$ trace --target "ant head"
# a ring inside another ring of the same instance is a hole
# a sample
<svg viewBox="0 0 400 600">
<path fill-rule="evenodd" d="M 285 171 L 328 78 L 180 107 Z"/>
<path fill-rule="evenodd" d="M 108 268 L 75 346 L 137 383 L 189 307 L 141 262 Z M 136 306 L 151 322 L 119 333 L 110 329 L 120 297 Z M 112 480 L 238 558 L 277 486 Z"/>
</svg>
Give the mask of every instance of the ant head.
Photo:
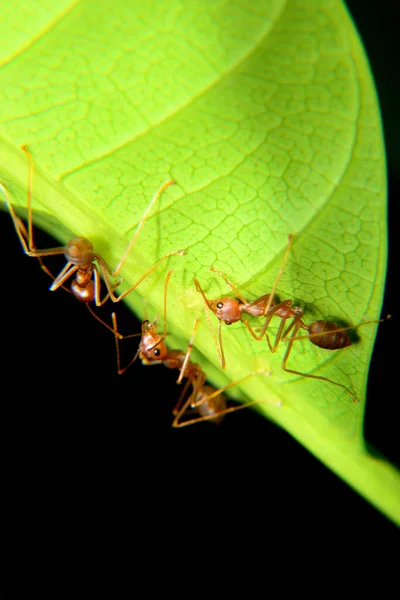
<svg viewBox="0 0 400 600">
<path fill-rule="evenodd" d="M 84 266 L 89 265 L 93 262 L 94 258 L 94 251 L 93 246 L 91 242 L 85 238 L 78 237 L 70 240 L 66 245 L 64 254 L 67 260 L 74 265 L 79 266 Z"/>
<path fill-rule="evenodd" d="M 154 361 L 162 361 L 167 357 L 168 350 L 163 337 L 158 334 L 155 326 L 149 321 L 147 320 L 142 322 L 142 337 L 139 346 L 139 350 L 141 359 L 144 364 L 150 364 Z"/>
<path fill-rule="evenodd" d="M 142 338 L 139 348 L 139 356 L 143 364 L 148 365 L 158 363 L 162 363 L 166 359 L 168 352 L 167 346 L 160 337 L 160 342 L 157 342 L 153 339 L 151 342 L 152 345 L 146 345 L 145 341 Z"/>
<path fill-rule="evenodd" d="M 240 303 L 237 299 L 229 297 L 223 297 L 215 300 L 209 301 L 209 305 L 210 309 L 214 312 L 218 319 L 224 322 L 228 325 L 236 322 L 241 320 L 241 316 Z"/>
<path fill-rule="evenodd" d="M 168 351 L 166 344 L 162 341 L 161 341 L 157 343 L 157 345 L 148 350 L 146 354 L 151 356 L 155 358 L 154 359 L 163 361 L 166 358 Z"/>
</svg>

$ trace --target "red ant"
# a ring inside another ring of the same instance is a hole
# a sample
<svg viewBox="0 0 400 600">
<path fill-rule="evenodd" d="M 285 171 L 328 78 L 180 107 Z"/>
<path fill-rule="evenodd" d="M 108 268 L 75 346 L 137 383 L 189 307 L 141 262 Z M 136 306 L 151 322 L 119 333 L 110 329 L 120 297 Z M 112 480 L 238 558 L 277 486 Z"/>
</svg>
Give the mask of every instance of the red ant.
<svg viewBox="0 0 400 600">
<path fill-rule="evenodd" d="M 107 328 L 112 329 L 100 319 L 90 308 L 88 303 L 94 301 L 97 307 L 103 305 L 109 297 L 114 302 L 119 302 L 132 291 L 165 260 L 172 255 L 184 255 L 185 251 L 174 251 L 167 254 L 157 261 L 135 284 L 118 296 L 114 296 L 114 291 L 122 281 L 122 278 L 112 285 L 110 279 L 117 277 L 145 222 L 153 205 L 167 187 L 174 184 L 174 181 L 166 181 L 159 188 L 147 207 L 123 256 L 114 272 L 100 255 L 94 252 L 93 244 L 87 239 L 82 237 L 74 238 L 67 242 L 66 246 L 39 250 L 35 247 L 33 234 L 32 213 L 32 188 L 34 165 L 33 160 L 27 146 L 23 144 L 22 149 L 27 156 L 29 164 L 28 189 L 27 194 L 28 230 L 16 214 L 4 186 L 0 183 L 0 187 L 5 196 L 8 208 L 17 234 L 24 251 L 28 256 L 38 258 L 42 269 L 54 280 L 49 290 L 54 291 L 61 287 L 67 289 L 63 285 L 67 279 L 74 275 L 70 291 L 78 300 L 86 304 L 96 319 L 103 323 Z M 68 262 L 56 278 L 42 262 L 42 257 L 58 255 L 64 254 Z M 107 295 L 100 300 L 100 275 L 103 279 L 107 289 Z"/>
<path fill-rule="evenodd" d="M 218 330 L 219 352 L 221 359 L 221 368 L 224 369 L 226 365 L 223 348 L 222 337 L 222 330 L 221 325 L 223 321 L 228 326 L 241 320 L 256 340 L 261 340 L 265 332 L 266 326 L 260 335 L 257 335 L 246 319 L 243 319 L 243 313 L 258 317 L 263 316 L 270 319 L 274 313 L 282 318 L 288 318 L 292 315 L 287 311 L 293 301 L 289 300 L 275 305 L 274 296 L 279 281 L 284 269 L 292 243 L 293 236 L 290 233 L 288 244 L 278 275 L 276 279 L 271 293 L 261 296 L 252 302 L 248 302 L 240 293 L 234 284 L 230 282 L 226 276 L 221 272 L 211 267 L 210 271 L 218 273 L 233 290 L 239 300 L 228 296 L 219 298 L 215 300 L 209 300 L 206 296 L 197 279 L 195 277 L 194 282 L 196 289 L 203 297 L 206 307 L 212 311 L 218 318 Z"/>
<path fill-rule="evenodd" d="M 127 366 L 121 369 L 119 343 L 120 336 L 117 329 L 116 314 L 112 313 L 113 328 L 115 336 L 117 356 L 118 374 L 124 373 L 138 357 L 144 365 L 154 365 L 161 364 L 170 369 L 179 369 L 180 373 L 177 383 L 181 383 L 183 379 L 187 380 L 177 403 L 173 411 L 174 418 L 172 427 L 182 427 L 205 420 L 210 420 L 216 423 L 220 422 L 225 414 L 259 403 L 259 401 L 251 402 L 238 406 L 227 408 L 226 399 L 223 393 L 227 389 L 244 381 L 251 376 L 258 374 L 270 375 L 265 370 L 252 372 L 240 379 L 230 383 L 218 390 L 206 384 L 206 374 L 198 364 L 191 361 L 190 356 L 193 348 L 194 338 L 199 319 L 196 319 L 187 352 L 179 350 L 169 349 L 164 341 L 166 337 L 166 295 L 168 283 L 173 271 L 169 270 L 166 280 L 164 295 L 164 331 L 162 336 L 158 334 L 156 325 L 147 320 L 143 321 L 141 339 L 137 353 Z M 196 410 L 201 416 L 180 422 L 181 417 L 187 414 L 190 409 Z M 192 386 L 192 392 L 187 396 L 188 388 Z"/>
<path fill-rule="evenodd" d="M 247 302 L 234 285 L 227 278 L 223 273 L 213 268 L 209 270 L 218 273 L 233 290 L 240 300 L 229 297 L 222 297 L 212 301 L 207 298 L 198 281 L 194 279 L 195 287 L 202 295 L 206 305 L 219 319 L 218 331 L 221 361 L 221 367 L 225 368 L 225 361 L 222 344 L 221 323 L 223 322 L 229 325 L 241 320 L 255 339 L 259 341 L 266 335 L 269 348 L 272 353 L 276 351 L 280 341 L 287 341 L 288 345 L 281 366 L 284 371 L 306 377 L 326 381 L 343 388 L 351 395 L 354 402 L 359 401 L 348 387 L 323 376 L 309 374 L 291 369 L 286 366 L 294 341 L 298 339 L 309 339 L 311 343 L 323 349 L 330 350 L 336 350 L 344 348 L 352 344 L 352 340 L 346 331 L 368 324 L 381 322 L 386 319 L 366 321 L 352 327 L 342 327 L 333 321 L 323 320 L 318 320 L 307 326 L 303 320 L 304 310 L 297 306 L 293 306 L 293 301 L 289 299 L 275 304 L 274 294 L 285 266 L 292 242 L 293 235 L 289 235 L 289 242 L 278 274 L 271 293 L 262 296 L 251 302 Z M 243 313 L 265 317 L 261 333 L 257 335 L 248 322 L 242 319 Z M 281 321 L 273 344 L 271 345 L 267 332 L 268 327 L 274 315 L 280 317 Z M 308 335 L 296 337 L 299 329 L 307 330 Z M 284 330 L 287 319 L 292 319 L 291 324 Z"/>
</svg>

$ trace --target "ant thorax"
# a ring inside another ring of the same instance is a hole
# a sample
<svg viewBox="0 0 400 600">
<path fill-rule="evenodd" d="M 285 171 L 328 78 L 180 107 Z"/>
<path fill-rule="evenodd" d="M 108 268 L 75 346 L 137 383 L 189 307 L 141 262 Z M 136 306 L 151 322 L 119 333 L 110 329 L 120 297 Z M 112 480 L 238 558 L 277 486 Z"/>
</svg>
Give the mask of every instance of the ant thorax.
<svg viewBox="0 0 400 600">
<path fill-rule="evenodd" d="M 240 305 L 241 311 L 246 313 L 252 316 L 258 317 L 259 316 L 265 316 L 265 312 L 269 303 L 269 310 L 275 306 L 275 301 L 271 298 L 270 300 L 270 294 L 266 294 L 259 299 L 259 301 L 249 302 L 245 304 Z"/>
</svg>

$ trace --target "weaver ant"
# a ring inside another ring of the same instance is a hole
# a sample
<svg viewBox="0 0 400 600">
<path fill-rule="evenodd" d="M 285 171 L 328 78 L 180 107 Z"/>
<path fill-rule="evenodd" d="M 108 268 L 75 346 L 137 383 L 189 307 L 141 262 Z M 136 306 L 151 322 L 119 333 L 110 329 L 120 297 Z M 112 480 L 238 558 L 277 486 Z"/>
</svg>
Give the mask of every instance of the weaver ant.
<svg viewBox="0 0 400 600">
<path fill-rule="evenodd" d="M 0 184 L 17 234 L 23 249 L 27 255 L 38 259 L 42 268 L 54 281 L 49 290 L 54 291 L 61 287 L 65 289 L 64 285 L 65 281 L 74 275 L 70 292 L 80 301 L 85 303 L 94 316 L 109 329 L 112 329 L 98 317 L 91 309 L 88 303 L 94 301 L 98 307 L 103 305 L 109 297 L 113 302 L 119 302 L 132 291 L 165 260 L 172 255 L 185 255 L 184 250 L 170 252 L 157 261 L 135 284 L 118 296 L 114 296 L 114 291 L 121 283 L 122 279 L 111 285 L 111 279 L 116 279 L 146 220 L 153 205 L 167 187 L 176 183 L 171 180 L 163 183 L 152 198 L 145 211 L 123 256 L 114 271 L 109 266 L 101 256 L 95 252 L 92 244 L 87 238 L 77 237 L 68 241 L 66 246 L 46 249 L 37 249 L 34 242 L 32 216 L 32 188 L 34 165 L 32 157 L 26 145 L 22 145 L 22 149 L 28 158 L 29 168 L 27 197 L 28 229 L 16 214 L 4 186 Z M 43 263 L 42 257 L 53 256 L 62 254 L 66 257 L 67 263 L 56 278 Z M 103 279 L 107 289 L 107 295 L 100 300 L 100 275 Z"/>
<path fill-rule="evenodd" d="M 276 279 L 271 293 L 263 295 L 253 301 L 249 302 L 243 297 L 234 284 L 230 282 L 226 276 L 221 272 L 211 266 L 210 271 L 218 273 L 232 289 L 239 299 L 234 298 L 227 296 L 219 298 L 215 300 L 209 300 L 197 279 L 193 278 L 196 289 L 203 297 L 206 307 L 212 311 L 218 318 L 218 332 L 219 350 L 222 370 L 226 366 L 222 340 L 222 322 L 228 325 L 241 321 L 257 341 L 261 340 L 265 332 L 267 326 L 263 329 L 261 334 L 257 335 L 246 319 L 242 319 L 244 313 L 254 316 L 259 317 L 263 316 L 270 319 L 273 313 L 285 319 L 287 313 L 287 307 L 291 304 L 290 300 L 275 305 L 274 296 L 279 281 L 284 269 L 290 250 L 293 238 L 292 233 L 288 237 L 288 243 L 278 275 Z"/>
<path fill-rule="evenodd" d="M 221 272 L 213 268 L 209 268 L 213 272 L 218 273 L 233 290 L 239 299 L 228 297 L 222 297 L 215 300 L 209 300 L 206 296 L 198 281 L 194 279 L 195 287 L 202 295 L 207 308 L 211 310 L 219 318 L 218 329 L 218 335 L 222 368 L 226 367 L 222 343 L 221 327 L 222 321 L 228 325 L 241 320 L 255 339 L 259 341 L 266 336 L 270 351 L 275 353 L 281 341 L 287 341 L 288 345 L 282 361 L 281 367 L 284 371 L 306 377 L 326 381 L 343 388 L 351 395 L 354 402 L 359 401 L 347 386 L 323 376 L 310 374 L 287 368 L 287 363 L 294 341 L 300 339 L 307 339 L 316 346 L 327 350 L 338 350 L 349 346 L 353 343 L 347 331 L 372 323 L 378 323 L 389 318 L 379 320 L 365 321 L 355 326 L 342 327 L 333 321 L 325 320 L 317 320 L 308 325 L 302 320 L 304 309 L 293 305 L 293 301 L 290 299 L 275 303 L 274 294 L 285 266 L 292 242 L 293 235 L 289 235 L 289 241 L 279 272 L 274 284 L 272 292 L 264 295 L 251 302 L 247 302 L 232 282 Z M 242 318 L 243 313 L 266 318 L 259 334 L 255 332 L 248 322 Z M 270 342 L 267 331 L 273 315 L 282 318 L 273 344 Z M 306 330 L 309 334 L 302 336 L 296 336 L 300 329 Z M 293 320 L 285 330 L 285 325 L 288 319 Z"/>
<path fill-rule="evenodd" d="M 241 383 L 255 374 L 263 374 L 268 377 L 270 373 L 264 370 L 250 372 L 244 377 L 228 384 L 218 390 L 206 384 L 206 374 L 198 364 L 191 361 L 190 356 L 193 348 L 195 333 L 200 319 L 196 319 L 187 352 L 168 348 L 165 342 L 166 335 L 166 298 L 168 282 L 172 274 L 172 269 L 167 275 L 164 292 L 164 330 L 163 335 L 158 334 L 156 325 L 148 320 L 143 321 L 141 339 L 137 353 L 127 366 L 121 368 L 119 344 L 120 335 L 117 328 L 116 314 L 112 312 L 112 319 L 116 345 L 118 374 L 124 373 L 139 356 L 143 365 L 157 365 L 161 364 L 170 369 L 179 369 L 180 373 L 177 382 L 187 379 L 173 412 L 174 418 L 172 427 L 182 427 L 205 420 L 210 420 L 216 423 L 221 422 L 225 414 L 259 403 L 259 401 L 250 402 L 239 406 L 227 407 L 226 400 L 223 392 L 232 387 Z M 201 416 L 180 422 L 180 419 L 190 410 L 194 410 Z M 190 386 L 192 386 L 192 392 L 187 396 Z M 125 339 L 133 336 L 124 336 Z"/>
</svg>

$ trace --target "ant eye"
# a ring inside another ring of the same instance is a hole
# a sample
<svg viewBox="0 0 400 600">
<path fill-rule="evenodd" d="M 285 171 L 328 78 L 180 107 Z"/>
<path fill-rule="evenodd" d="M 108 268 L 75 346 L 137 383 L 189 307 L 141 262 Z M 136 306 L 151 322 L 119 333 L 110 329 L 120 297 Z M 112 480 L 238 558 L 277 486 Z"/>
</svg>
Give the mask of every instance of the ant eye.
<svg viewBox="0 0 400 600">
<path fill-rule="evenodd" d="M 158 357 L 159 355 L 160 357 L 160 350 L 159 348 L 155 348 L 153 352 L 154 356 Z"/>
<path fill-rule="evenodd" d="M 219 309 L 223 308 L 223 304 L 222 302 L 218 302 L 216 306 L 217 306 L 218 310 Z"/>
</svg>

